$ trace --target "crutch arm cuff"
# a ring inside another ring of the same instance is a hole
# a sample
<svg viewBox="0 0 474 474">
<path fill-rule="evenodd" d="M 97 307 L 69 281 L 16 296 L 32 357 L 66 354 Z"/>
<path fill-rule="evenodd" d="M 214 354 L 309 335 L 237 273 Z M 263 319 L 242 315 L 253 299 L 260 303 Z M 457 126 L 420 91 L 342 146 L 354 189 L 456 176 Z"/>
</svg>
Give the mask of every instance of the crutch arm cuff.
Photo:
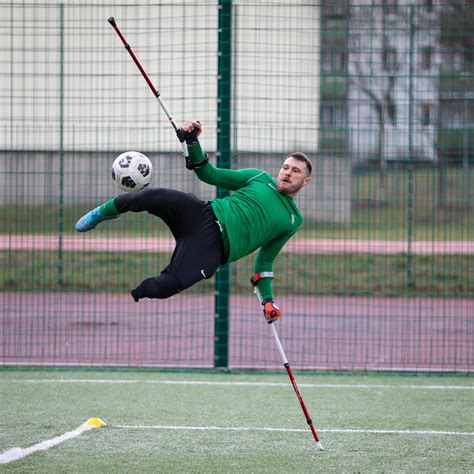
<svg viewBox="0 0 474 474">
<path fill-rule="evenodd" d="M 199 169 L 203 167 L 207 164 L 209 160 L 208 155 L 204 153 L 198 140 L 194 145 L 188 145 L 188 149 L 189 155 L 186 159 L 186 169 L 191 170 Z"/>
<path fill-rule="evenodd" d="M 207 154 L 206 154 L 204 159 L 198 162 L 197 163 L 192 161 L 188 158 L 186 158 L 186 168 L 189 170 L 194 170 L 199 169 L 205 166 L 209 161 Z"/>
<path fill-rule="evenodd" d="M 256 283 L 263 278 L 268 278 L 273 279 L 274 277 L 274 273 L 272 272 L 261 272 L 252 276 L 250 280 L 253 287 L 254 287 L 258 284 Z"/>
</svg>

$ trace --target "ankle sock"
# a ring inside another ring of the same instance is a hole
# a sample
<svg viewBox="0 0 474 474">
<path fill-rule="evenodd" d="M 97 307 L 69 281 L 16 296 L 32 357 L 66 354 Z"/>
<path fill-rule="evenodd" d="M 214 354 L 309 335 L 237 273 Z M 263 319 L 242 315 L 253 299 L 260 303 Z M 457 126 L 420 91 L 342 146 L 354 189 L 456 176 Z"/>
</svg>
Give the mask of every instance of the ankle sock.
<svg viewBox="0 0 474 474">
<path fill-rule="evenodd" d="M 99 209 L 100 213 L 105 217 L 114 217 L 118 215 L 119 213 L 115 204 L 115 198 L 113 198 L 100 206 Z"/>
</svg>

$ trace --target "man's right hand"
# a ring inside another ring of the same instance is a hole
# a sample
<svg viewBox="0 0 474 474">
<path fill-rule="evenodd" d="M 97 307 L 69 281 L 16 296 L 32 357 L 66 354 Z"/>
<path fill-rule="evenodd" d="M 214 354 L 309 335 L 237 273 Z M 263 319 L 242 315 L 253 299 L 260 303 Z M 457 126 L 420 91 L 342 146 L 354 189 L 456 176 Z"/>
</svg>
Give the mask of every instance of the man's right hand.
<svg viewBox="0 0 474 474">
<path fill-rule="evenodd" d="M 190 121 L 186 121 L 176 132 L 178 138 L 181 142 L 185 141 L 187 145 L 194 145 L 198 142 L 198 138 L 202 131 L 202 127 L 201 123 L 197 120 Z"/>
<path fill-rule="evenodd" d="M 270 324 L 277 320 L 278 318 L 282 316 L 282 311 L 274 304 L 273 300 L 269 299 L 262 301 L 263 308 L 263 312 L 268 324 Z"/>
</svg>

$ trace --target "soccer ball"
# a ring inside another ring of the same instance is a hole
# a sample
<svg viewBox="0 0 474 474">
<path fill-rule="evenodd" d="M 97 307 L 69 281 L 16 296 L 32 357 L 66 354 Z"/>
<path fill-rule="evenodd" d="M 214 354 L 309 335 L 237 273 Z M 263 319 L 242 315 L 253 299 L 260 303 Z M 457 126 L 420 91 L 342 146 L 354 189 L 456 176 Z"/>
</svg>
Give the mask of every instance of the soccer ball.
<svg viewBox="0 0 474 474">
<path fill-rule="evenodd" d="M 118 156 L 113 163 L 112 168 L 112 178 L 120 189 L 127 192 L 137 192 L 148 186 L 151 180 L 153 169 L 151 161 L 144 154 L 134 151 L 128 151 Z"/>
</svg>

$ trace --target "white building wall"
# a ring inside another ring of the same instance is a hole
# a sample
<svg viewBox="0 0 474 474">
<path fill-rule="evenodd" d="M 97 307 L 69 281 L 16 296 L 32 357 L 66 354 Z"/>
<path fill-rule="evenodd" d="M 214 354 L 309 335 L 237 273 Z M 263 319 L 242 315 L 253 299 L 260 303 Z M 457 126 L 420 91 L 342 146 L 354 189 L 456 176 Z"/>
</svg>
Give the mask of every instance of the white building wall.
<svg viewBox="0 0 474 474">
<path fill-rule="evenodd" d="M 62 181 L 64 203 L 86 202 L 95 203 L 107 198 L 116 191 L 110 178 L 110 167 L 115 153 L 131 150 L 147 152 L 155 165 L 154 186 L 172 186 L 208 198 L 215 194 L 215 189 L 200 182 L 185 169 L 180 158 L 181 148 L 162 110 L 107 19 L 112 15 L 179 124 L 187 118 L 199 118 L 205 126 L 201 141 L 207 152 L 216 151 L 217 115 L 218 1 L 170 2 L 150 2 L 138 5 L 131 1 L 107 4 L 86 0 L 45 1 L 41 3 L 14 3 L 0 0 L 0 158 L 0 204 L 37 205 L 57 203 Z M 294 151 L 306 152 L 316 161 L 319 121 L 319 6 L 303 0 L 268 5 L 266 1 L 233 0 L 233 60 L 232 146 L 238 152 L 265 153 L 265 158 L 252 164 L 276 173 L 287 154 Z M 302 211 L 309 218 L 320 218 L 317 199 L 339 192 L 336 186 L 314 184 L 301 200 Z M 338 219 L 347 220 L 349 207 L 346 203 Z M 331 220 L 335 212 L 324 213 L 323 219 Z M 341 203 L 339 194 L 329 198 Z M 340 178 L 346 183 L 348 178 L 346 174 Z"/>
<path fill-rule="evenodd" d="M 0 149 L 47 150 L 58 149 L 61 138 L 65 150 L 85 150 L 134 149 L 172 151 L 180 149 L 164 114 L 114 31 L 106 20 L 112 15 L 178 122 L 198 116 L 206 126 L 206 147 L 215 150 L 217 101 L 218 6 L 216 1 L 155 4 L 136 6 L 132 2 L 113 6 L 66 2 L 63 8 L 63 29 L 61 33 L 59 1 L 52 1 L 32 6 L 0 2 L 0 60 L 4 72 L 0 76 L 1 103 L 0 118 Z M 285 151 L 289 149 L 316 150 L 319 90 L 319 9 L 304 1 L 275 5 L 269 13 L 267 2 L 234 1 L 234 80 L 235 99 L 233 106 L 235 146 L 246 151 Z M 60 86 L 61 34 L 63 38 L 63 91 Z M 62 105 L 64 121 L 61 128 L 59 111 Z"/>
<path fill-rule="evenodd" d="M 349 53 L 349 73 L 351 77 L 349 92 L 349 110 L 350 138 L 352 155 L 356 160 L 377 159 L 379 124 L 373 101 L 362 89 L 366 87 L 380 100 L 386 105 L 385 94 L 389 91 L 388 80 L 390 76 L 394 78 L 393 96 L 396 109 L 396 121 L 392 124 L 385 113 L 384 155 L 387 160 L 409 159 L 411 143 L 414 159 L 436 160 L 436 120 L 438 111 L 439 33 L 435 24 L 436 10 L 427 13 L 423 5 L 413 1 L 413 24 L 410 23 L 410 4 L 398 5 L 396 13 L 384 17 L 382 6 L 374 7 L 370 0 L 362 0 L 357 3 L 357 8 L 351 8 L 352 13 L 350 35 L 359 35 L 358 44 L 367 46 L 355 49 Z M 396 51 L 396 66 L 392 72 L 384 70 L 382 56 L 384 45 L 384 36 Z M 431 66 L 429 70 L 422 67 L 422 49 L 428 46 L 432 48 Z M 424 125 L 422 121 L 422 108 L 425 104 L 430 106 L 430 125 Z M 362 77 L 361 84 L 356 81 L 357 77 Z M 414 33 L 410 40 L 411 28 Z M 410 55 L 411 45 L 414 49 Z"/>
</svg>

